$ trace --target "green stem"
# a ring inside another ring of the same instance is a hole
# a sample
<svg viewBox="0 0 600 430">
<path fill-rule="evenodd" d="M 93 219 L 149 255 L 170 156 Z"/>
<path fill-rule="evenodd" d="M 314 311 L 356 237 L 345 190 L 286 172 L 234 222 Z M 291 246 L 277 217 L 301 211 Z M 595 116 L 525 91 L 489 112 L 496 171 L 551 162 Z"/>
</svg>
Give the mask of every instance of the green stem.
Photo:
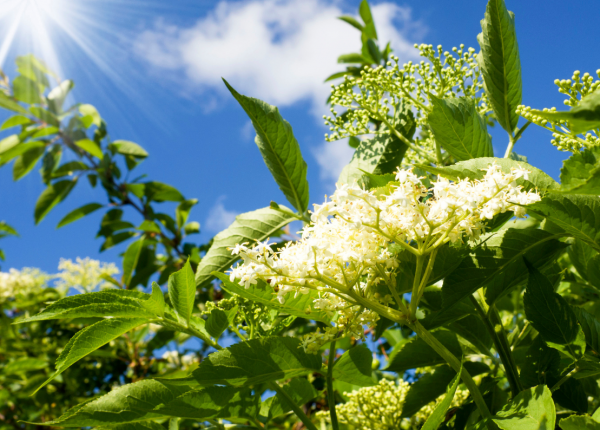
<svg viewBox="0 0 600 430">
<path fill-rule="evenodd" d="M 420 255 L 421 256 L 417 256 L 416 263 L 416 268 L 413 280 L 413 284 L 411 297 L 410 308 L 410 319 L 417 319 L 415 318 L 418 302 L 419 288 L 421 281 L 421 277 L 423 266 L 423 261 L 425 257 Z"/>
<path fill-rule="evenodd" d="M 328 359 L 327 382 L 327 386 L 328 402 L 331 421 L 332 427 L 333 430 L 339 430 L 338 418 L 337 418 L 335 398 L 335 392 L 333 386 L 333 371 L 336 352 L 336 340 L 333 340 L 330 345 L 329 357 Z"/>
<path fill-rule="evenodd" d="M 435 351 L 458 373 L 462 369 L 461 378 L 463 382 L 468 388 L 475 403 L 484 419 L 488 421 L 488 427 L 493 430 L 494 426 L 492 419 L 492 416 L 477 385 L 467 370 L 461 366 L 461 361 L 457 358 L 440 342 L 427 330 L 417 321 L 414 322 L 407 325 Z"/>
<path fill-rule="evenodd" d="M 287 400 L 292 409 L 296 415 L 303 423 L 307 429 L 312 430 L 318 430 L 316 427 L 308 417 L 289 395 L 275 382 L 268 383 L 268 387 L 274 390 L 278 394 Z"/>
<path fill-rule="evenodd" d="M 527 121 L 521 128 L 517 130 L 517 132 L 514 136 L 510 135 L 509 142 L 509 143 L 506 150 L 504 158 L 508 158 L 510 155 L 516 142 L 519 140 L 522 134 L 527 128 L 531 123 L 531 121 Z"/>
<path fill-rule="evenodd" d="M 444 162 L 443 157 L 441 151 L 441 146 L 437 139 L 435 139 L 435 145 L 436 153 L 437 163 L 439 167 L 443 167 L 444 166 Z"/>
<path fill-rule="evenodd" d="M 512 352 L 508 344 L 497 310 L 493 307 L 494 313 L 491 309 L 489 313 L 484 310 L 478 300 L 472 295 L 468 296 L 476 309 L 485 327 L 492 339 L 496 350 L 504 367 L 505 372 L 514 398 L 522 389 L 517 370 L 516 364 L 512 356 Z"/>
</svg>

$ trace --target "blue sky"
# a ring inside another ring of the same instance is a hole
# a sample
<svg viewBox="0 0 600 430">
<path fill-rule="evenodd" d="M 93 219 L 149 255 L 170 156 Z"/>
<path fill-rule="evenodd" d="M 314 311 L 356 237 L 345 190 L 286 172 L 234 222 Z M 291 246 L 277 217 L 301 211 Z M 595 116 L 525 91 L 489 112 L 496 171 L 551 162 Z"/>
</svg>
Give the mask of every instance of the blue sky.
<svg viewBox="0 0 600 430">
<path fill-rule="evenodd" d="M 9 13 L 6 5 L 21 0 L 6 0 L 0 16 L 0 63 L 9 76 L 14 74 L 14 56 L 44 50 L 59 67 L 61 77 L 75 80 L 72 102 L 90 103 L 96 106 L 107 123 L 111 138 L 138 141 L 151 155 L 138 169 L 151 178 L 178 187 L 186 197 L 200 200 L 190 218 L 201 222 L 203 233 L 194 240 L 204 243 L 236 214 L 268 205 L 271 199 L 284 204 L 285 199 L 270 176 L 253 141 L 254 135 L 246 116 L 219 81 L 223 75 L 240 92 L 279 106 L 283 116 L 291 123 L 307 163 L 312 203 L 322 201 L 324 195 L 331 193 L 338 172 L 352 154 L 344 144 L 324 143 L 325 128 L 320 117 L 327 110 L 324 103 L 329 89 L 322 81 L 327 75 L 342 68 L 334 63 L 338 55 L 359 49 L 358 32 L 334 18 L 341 12 L 355 14 L 359 1 L 310 0 L 202 1 L 179 0 L 166 6 L 159 1 L 44 0 L 54 8 L 39 11 L 40 17 L 25 17 L 17 26 L 15 13 Z M 508 7 L 515 12 L 524 84 L 523 103 L 536 107 L 561 107 L 563 99 L 552 82 L 556 78 L 570 78 L 574 70 L 593 73 L 600 67 L 597 58 L 600 27 L 590 24 L 598 19 L 597 0 L 572 2 L 507 0 Z M 60 258 L 89 257 L 116 262 L 123 249 L 117 247 L 99 255 L 100 240 L 95 238 L 101 214 L 95 214 L 57 231 L 54 227 L 67 212 L 88 202 L 104 202 L 102 192 L 82 184 L 38 226 L 33 225 L 33 207 L 43 187 L 37 171 L 14 184 L 10 166 L 0 168 L 0 218 L 17 228 L 22 237 L 3 239 L 0 245 L 8 257 L 2 268 L 35 266 L 49 272 L 55 271 Z M 476 40 L 486 1 L 372 1 L 381 40 L 391 39 L 397 55 L 402 59 L 415 59 L 412 43 L 442 44 L 446 50 L 461 43 L 478 48 Z M 565 154 L 549 144 L 550 134 L 531 126 L 514 150 L 528 157 L 530 163 L 557 178 Z M 49 32 L 34 44 L 27 36 L 36 26 L 35 18 L 45 20 Z M 503 155 L 507 137 L 498 128 L 491 130 L 497 155 Z M 17 27 L 13 42 L 8 44 L 10 25 Z"/>
</svg>

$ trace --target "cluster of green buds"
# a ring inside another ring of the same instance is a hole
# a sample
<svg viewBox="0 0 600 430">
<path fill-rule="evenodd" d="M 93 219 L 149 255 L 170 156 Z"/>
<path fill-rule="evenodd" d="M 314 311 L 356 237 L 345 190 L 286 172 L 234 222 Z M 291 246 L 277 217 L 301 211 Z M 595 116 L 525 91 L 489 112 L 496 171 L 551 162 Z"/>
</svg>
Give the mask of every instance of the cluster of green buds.
<svg viewBox="0 0 600 430">
<path fill-rule="evenodd" d="M 441 44 L 435 48 L 431 45 L 415 45 L 424 60 L 417 63 L 411 61 L 401 66 L 398 57 L 392 55 L 386 66 L 371 67 L 366 65 L 358 77 L 346 76 L 344 82 L 336 86 L 332 85 L 330 114 L 322 117 L 332 133 L 324 135 L 326 140 L 332 141 L 347 137 L 371 134 L 394 134 L 394 118 L 403 103 L 408 103 L 412 108 L 417 127 L 421 132 L 421 137 L 416 139 L 406 157 L 410 164 L 431 160 L 435 153 L 435 144 L 428 130 L 427 117 L 431 109 L 430 94 L 439 97 L 469 97 L 474 99 L 479 112 L 484 115 L 490 112 L 486 96 L 483 90 L 483 81 L 477 62 L 474 48 L 454 47 L 451 52 L 443 50 Z M 338 113 L 335 106 L 344 108 L 344 112 Z"/>
<path fill-rule="evenodd" d="M 562 151 L 568 151 L 572 152 L 595 146 L 600 145 L 600 137 L 596 131 L 589 132 L 584 135 L 578 135 L 569 130 L 567 120 L 542 117 L 528 106 L 521 105 L 516 108 L 516 113 L 531 122 L 552 132 L 552 138 L 551 143 Z M 571 79 L 555 80 L 559 92 L 568 96 L 563 103 L 573 108 L 579 106 L 582 99 L 600 88 L 600 80 L 594 80 L 594 77 L 588 73 L 581 75 L 581 71 L 575 71 Z M 544 108 L 541 112 L 558 112 L 554 106 L 553 108 Z M 596 73 L 600 79 L 600 68 Z"/>
</svg>

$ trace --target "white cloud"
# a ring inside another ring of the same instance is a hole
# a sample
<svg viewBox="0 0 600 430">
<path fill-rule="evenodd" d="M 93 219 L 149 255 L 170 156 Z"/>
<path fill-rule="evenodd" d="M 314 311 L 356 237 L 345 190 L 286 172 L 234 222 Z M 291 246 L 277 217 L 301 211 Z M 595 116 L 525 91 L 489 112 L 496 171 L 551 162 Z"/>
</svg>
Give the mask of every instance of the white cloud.
<svg viewBox="0 0 600 430">
<path fill-rule="evenodd" d="M 354 152 L 354 149 L 349 146 L 347 138 L 332 142 L 325 142 L 317 147 L 313 148 L 312 153 L 320 167 L 320 177 L 326 184 L 331 185 L 336 182 L 342 170 L 348 163 L 351 159 Z"/>
<path fill-rule="evenodd" d="M 220 196 L 215 204 L 209 211 L 205 224 L 206 231 L 213 233 L 217 233 L 227 228 L 230 224 L 234 222 L 235 218 L 239 213 L 234 211 L 227 210 L 224 205 L 225 196 Z"/>
</svg>

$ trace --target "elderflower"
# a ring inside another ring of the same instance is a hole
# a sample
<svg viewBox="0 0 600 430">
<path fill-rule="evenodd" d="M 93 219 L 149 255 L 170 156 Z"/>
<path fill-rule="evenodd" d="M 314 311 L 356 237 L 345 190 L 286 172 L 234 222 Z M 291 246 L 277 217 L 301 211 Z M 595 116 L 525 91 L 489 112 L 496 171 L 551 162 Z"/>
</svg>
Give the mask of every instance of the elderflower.
<svg viewBox="0 0 600 430">
<path fill-rule="evenodd" d="M 78 257 L 74 263 L 71 259 L 61 259 L 58 267 L 61 271 L 57 276 L 58 282 L 56 287 L 65 289 L 74 288 L 81 292 L 90 292 L 97 288 L 109 288 L 113 285 L 102 278 L 104 277 L 110 277 L 120 272 L 114 263 L 101 263 L 100 261 L 91 259 L 88 257 L 82 259 Z"/>
<path fill-rule="evenodd" d="M 377 320 L 377 313 L 356 303 L 362 297 L 387 306 L 392 298 L 378 295 L 373 287 L 382 282 L 389 283 L 398 262 L 395 255 L 390 252 L 390 244 L 420 255 L 430 254 L 445 243 L 477 240 L 485 230 L 485 222 L 498 214 L 510 211 L 517 217 L 525 217 L 524 206 L 540 200 L 539 193 L 525 191 L 515 183 L 519 178 L 528 179 L 529 171 L 515 167 L 505 174 L 498 165 L 492 164 L 485 171 L 484 179 L 472 181 L 468 179 L 452 182 L 440 177 L 429 190 L 412 170 L 399 170 L 396 176 L 397 182 L 390 184 L 388 194 L 379 194 L 375 191 L 362 189 L 356 184 L 340 184 L 329 201 L 316 206 L 311 215 L 312 224 L 304 228 L 301 239 L 294 243 L 290 242 L 276 252 L 267 240 L 249 248 L 247 243 L 238 244 L 231 251 L 244 261 L 229 271 L 231 281 L 237 281 L 246 288 L 263 280 L 273 288 L 282 304 L 288 294 L 306 294 L 312 290 L 317 292 L 317 297 L 312 304 L 313 308 L 338 315 L 336 326 L 349 335 L 362 338 L 364 326 L 373 327 Z M 339 333 L 336 328 L 313 334 L 303 342 L 313 350 Z"/>
<path fill-rule="evenodd" d="M 18 296 L 25 296 L 36 293 L 43 289 L 51 277 L 43 272 L 36 268 L 25 268 L 18 270 L 12 268 L 7 272 L 0 272 L 0 303 L 16 298 Z"/>
</svg>

